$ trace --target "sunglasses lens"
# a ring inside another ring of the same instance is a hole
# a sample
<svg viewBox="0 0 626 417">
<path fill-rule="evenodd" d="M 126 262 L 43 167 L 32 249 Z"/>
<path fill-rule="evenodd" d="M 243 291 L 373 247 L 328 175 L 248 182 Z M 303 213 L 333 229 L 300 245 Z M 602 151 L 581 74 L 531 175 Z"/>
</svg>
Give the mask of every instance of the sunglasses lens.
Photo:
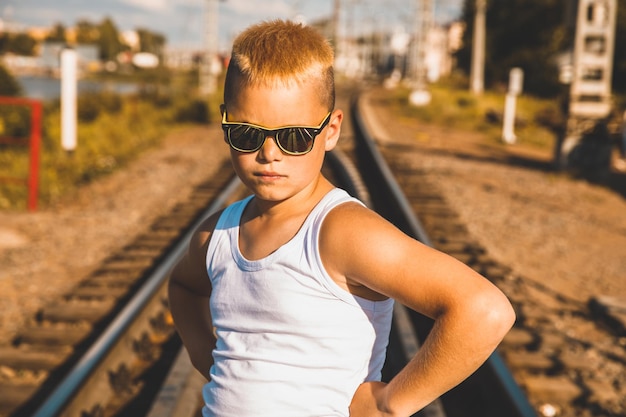
<svg viewBox="0 0 626 417">
<path fill-rule="evenodd" d="M 265 138 L 264 132 L 263 132 L 256 128 L 244 125 L 230 127 L 229 132 L 229 139 L 232 145 L 237 149 L 243 151 L 254 151 L 260 147 Z"/>
<path fill-rule="evenodd" d="M 305 153 L 311 150 L 314 137 L 304 128 L 291 128 L 282 130 L 276 135 L 276 139 L 284 150 L 292 154 L 298 154 Z"/>
<path fill-rule="evenodd" d="M 283 152 L 292 155 L 299 155 L 308 153 L 313 147 L 313 143 L 315 138 L 329 122 L 331 114 L 330 112 L 319 127 L 287 127 L 276 129 L 268 129 L 258 126 L 246 123 L 226 122 L 226 112 L 223 113 L 222 127 L 229 142 L 232 148 L 241 152 L 254 152 L 258 150 L 262 147 L 266 137 L 273 137 L 276 142 Z"/>
</svg>

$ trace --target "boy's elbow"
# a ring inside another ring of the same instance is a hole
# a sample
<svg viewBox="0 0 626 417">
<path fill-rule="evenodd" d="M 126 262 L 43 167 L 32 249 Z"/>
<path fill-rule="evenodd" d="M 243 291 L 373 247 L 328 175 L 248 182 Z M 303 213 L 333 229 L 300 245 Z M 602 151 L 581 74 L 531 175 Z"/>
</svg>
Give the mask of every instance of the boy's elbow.
<svg viewBox="0 0 626 417">
<path fill-rule="evenodd" d="M 496 342 L 499 343 L 513 326 L 516 319 L 516 314 L 511 304 L 505 295 L 499 292 L 498 294 L 487 297 L 479 302 L 480 306 L 479 308 L 482 312 L 483 320 Z"/>
<path fill-rule="evenodd" d="M 516 319 L 516 315 L 514 310 L 510 303 L 507 300 L 495 313 L 495 322 L 494 327 L 498 329 L 500 336 L 500 341 L 507 334 L 514 324 Z"/>
</svg>

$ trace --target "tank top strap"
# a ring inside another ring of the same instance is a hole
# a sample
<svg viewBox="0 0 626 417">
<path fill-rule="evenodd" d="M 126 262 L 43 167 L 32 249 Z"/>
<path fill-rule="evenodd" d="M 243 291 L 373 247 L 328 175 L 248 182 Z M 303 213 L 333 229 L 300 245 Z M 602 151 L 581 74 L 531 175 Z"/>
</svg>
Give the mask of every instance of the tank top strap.
<svg viewBox="0 0 626 417">
<path fill-rule="evenodd" d="M 309 222 L 317 222 L 322 219 L 334 208 L 344 203 L 350 202 L 354 202 L 364 206 L 364 203 L 349 194 L 344 190 L 339 188 L 334 188 L 326 194 L 312 210 L 305 222 L 305 226 Z"/>
<path fill-rule="evenodd" d="M 208 269 L 209 275 L 211 277 L 211 266 L 217 253 L 223 253 L 218 250 L 221 249 L 230 248 L 230 240 L 234 235 L 236 238 L 239 228 L 240 220 L 244 210 L 247 205 L 254 196 L 251 195 L 226 207 L 219 217 L 214 230 L 212 231 L 208 246 L 205 260 L 205 264 Z"/>
<path fill-rule="evenodd" d="M 250 200 L 255 196 L 251 195 L 232 204 L 225 208 L 219 218 L 215 228 L 217 230 L 221 230 L 228 229 L 239 226 L 241 217 Z"/>
</svg>

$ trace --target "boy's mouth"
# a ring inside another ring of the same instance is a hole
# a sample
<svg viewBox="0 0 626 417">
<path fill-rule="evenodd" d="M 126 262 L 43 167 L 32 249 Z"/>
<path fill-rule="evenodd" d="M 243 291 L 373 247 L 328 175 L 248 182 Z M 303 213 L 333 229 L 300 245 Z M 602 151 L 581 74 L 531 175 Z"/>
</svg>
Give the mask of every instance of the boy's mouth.
<svg viewBox="0 0 626 417">
<path fill-rule="evenodd" d="M 261 171 L 263 172 L 258 172 L 254 173 L 254 176 L 259 177 L 264 179 L 273 180 L 281 178 L 285 177 L 284 176 L 278 173 L 270 171 Z"/>
</svg>

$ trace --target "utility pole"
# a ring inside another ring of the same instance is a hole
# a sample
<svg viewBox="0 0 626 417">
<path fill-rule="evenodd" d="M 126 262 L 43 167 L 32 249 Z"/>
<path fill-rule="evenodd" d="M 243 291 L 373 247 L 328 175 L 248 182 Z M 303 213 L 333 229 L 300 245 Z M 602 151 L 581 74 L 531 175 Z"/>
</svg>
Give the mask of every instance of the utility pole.
<svg viewBox="0 0 626 417">
<path fill-rule="evenodd" d="M 341 0 L 334 0 L 333 4 L 332 23 L 332 40 L 335 51 L 335 58 L 338 54 L 339 42 L 339 32 L 340 16 Z"/>
<path fill-rule="evenodd" d="M 415 105 L 424 105 L 430 102 L 431 96 L 427 88 L 427 73 L 428 69 L 426 60 L 428 35 L 432 27 L 433 15 L 433 9 L 432 0 L 417 0 L 415 7 L 415 30 L 411 58 L 411 78 L 414 88 L 409 97 L 410 102 Z"/>
<path fill-rule="evenodd" d="M 484 89 L 485 40 L 486 24 L 486 0 L 476 0 L 476 8 L 474 22 L 472 54 L 470 80 L 470 88 L 473 93 L 479 95 L 483 93 Z"/>
<path fill-rule="evenodd" d="M 221 68 L 218 58 L 218 22 L 219 0 L 205 0 L 204 19 L 204 52 L 200 66 L 200 71 L 199 75 L 200 81 L 200 94 L 204 96 L 215 93 L 217 89 L 217 76 Z"/>
</svg>

